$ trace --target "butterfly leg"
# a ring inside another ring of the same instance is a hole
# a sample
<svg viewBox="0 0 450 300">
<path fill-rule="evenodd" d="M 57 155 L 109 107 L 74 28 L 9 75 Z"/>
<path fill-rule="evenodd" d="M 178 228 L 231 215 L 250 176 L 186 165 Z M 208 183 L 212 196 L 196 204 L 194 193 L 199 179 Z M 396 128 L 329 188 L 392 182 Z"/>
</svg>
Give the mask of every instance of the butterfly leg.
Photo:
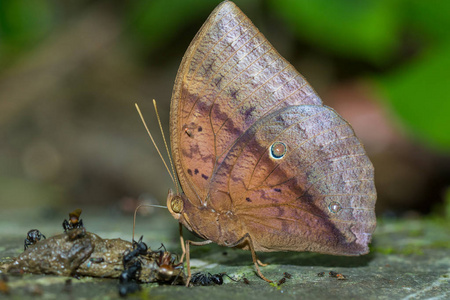
<svg viewBox="0 0 450 300">
<path fill-rule="evenodd" d="M 262 263 L 258 258 L 257 261 L 258 265 L 264 267 L 270 264 L 266 263 Z"/>
<path fill-rule="evenodd" d="M 183 236 L 183 226 L 180 222 L 179 224 L 179 228 L 180 240 L 182 251 L 182 255 L 180 260 L 179 261 L 181 264 L 184 260 L 184 257 L 186 253 L 186 251 L 185 244 Z"/>
<path fill-rule="evenodd" d="M 187 266 L 188 276 L 186 283 L 186 287 L 188 287 L 191 279 L 190 258 L 190 244 L 198 246 L 205 245 L 212 243 L 212 241 L 210 240 L 203 241 L 201 242 L 197 242 L 189 240 L 186 240 L 185 246 L 186 254 L 186 262 Z"/>
<path fill-rule="evenodd" d="M 246 241 L 247 241 L 248 245 L 249 245 L 252 256 L 253 262 L 257 272 L 258 276 L 262 279 L 270 283 L 274 282 L 270 280 L 265 277 L 260 270 L 259 265 L 263 266 L 267 265 L 260 262 L 256 255 L 251 237 L 250 237 L 249 233 L 246 233 L 243 237 L 236 242 L 230 245 L 226 245 L 229 247 L 235 247 L 241 244 Z"/>
</svg>

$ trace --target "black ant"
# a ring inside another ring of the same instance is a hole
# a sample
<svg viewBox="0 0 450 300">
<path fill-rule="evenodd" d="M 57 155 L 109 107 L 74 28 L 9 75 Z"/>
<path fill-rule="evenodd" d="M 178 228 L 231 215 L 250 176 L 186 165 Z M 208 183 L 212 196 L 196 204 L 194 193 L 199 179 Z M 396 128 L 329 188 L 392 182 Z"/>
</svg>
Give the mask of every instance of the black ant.
<svg viewBox="0 0 450 300">
<path fill-rule="evenodd" d="M 209 273 L 205 274 L 199 272 L 192 274 L 191 280 L 190 282 L 194 285 L 199 286 L 197 285 L 205 286 L 214 284 L 218 285 L 222 285 L 223 283 L 223 277 L 226 276 L 230 279 L 234 281 L 236 281 L 234 279 L 229 276 L 225 273 L 213 274 Z"/>
<path fill-rule="evenodd" d="M 119 277 L 119 281 L 121 285 L 122 284 L 128 283 L 134 280 L 135 281 L 139 280 L 138 279 L 138 273 L 142 268 L 141 262 L 138 260 L 136 260 L 133 264 L 124 270 Z"/>
<path fill-rule="evenodd" d="M 43 238 L 46 239 L 45 235 L 43 235 L 40 231 L 36 229 L 33 229 L 29 231 L 28 230 L 27 237 L 24 241 L 24 250 L 25 250 L 30 246 L 35 244 Z"/>
<path fill-rule="evenodd" d="M 62 224 L 64 231 L 73 230 L 71 229 L 78 228 L 84 228 L 82 220 L 80 218 L 82 211 L 81 209 L 77 209 L 70 213 L 69 214 L 69 221 L 68 221 L 65 219 Z"/>
<path fill-rule="evenodd" d="M 137 283 L 138 279 L 138 274 L 141 270 L 142 268 L 140 260 L 136 260 L 133 264 L 123 271 L 119 277 L 119 283 L 120 281 L 119 290 L 119 295 L 123 297 L 130 293 L 133 293 L 141 289 L 140 285 Z"/>
<path fill-rule="evenodd" d="M 143 237 L 142 235 L 138 241 L 138 242 L 133 241 L 133 250 L 130 251 L 129 249 L 124 252 L 123 257 L 123 264 L 125 270 L 127 268 L 126 267 L 129 263 L 138 258 L 139 255 L 146 255 L 148 250 L 148 246 L 142 241 Z"/>
<path fill-rule="evenodd" d="M 133 240 L 133 250 L 126 250 L 123 255 L 123 263 L 124 269 L 119 278 L 120 285 L 119 286 L 119 296 L 125 296 L 130 293 L 133 293 L 141 289 L 141 288 L 137 282 L 139 281 L 139 273 L 142 268 L 142 264 L 139 255 L 146 255 L 148 248 L 146 244 L 142 241 L 143 237 L 142 235 L 138 242 Z"/>
</svg>

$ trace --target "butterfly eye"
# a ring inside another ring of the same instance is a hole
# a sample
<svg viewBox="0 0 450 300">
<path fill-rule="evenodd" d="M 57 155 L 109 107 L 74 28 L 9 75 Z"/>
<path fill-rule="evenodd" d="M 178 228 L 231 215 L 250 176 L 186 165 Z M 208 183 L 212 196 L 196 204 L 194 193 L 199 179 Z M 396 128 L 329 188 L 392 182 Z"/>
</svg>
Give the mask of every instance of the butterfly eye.
<svg viewBox="0 0 450 300">
<path fill-rule="evenodd" d="M 181 213 L 183 209 L 183 200 L 179 197 L 174 197 L 171 201 L 171 208 L 173 212 L 177 213 Z"/>
<path fill-rule="evenodd" d="M 277 142 L 273 143 L 270 149 L 270 154 L 272 158 L 276 159 L 280 159 L 284 157 L 287 151 L 287 148 L 285 144 L 281 142 Z"/>
<path fill-rule="evenodd" d="M 334 201 L 330 203 L 328 207 L 331 213 L 338 213 L 342 208 L 341 204 L 337 202 Z"/>
</svg>

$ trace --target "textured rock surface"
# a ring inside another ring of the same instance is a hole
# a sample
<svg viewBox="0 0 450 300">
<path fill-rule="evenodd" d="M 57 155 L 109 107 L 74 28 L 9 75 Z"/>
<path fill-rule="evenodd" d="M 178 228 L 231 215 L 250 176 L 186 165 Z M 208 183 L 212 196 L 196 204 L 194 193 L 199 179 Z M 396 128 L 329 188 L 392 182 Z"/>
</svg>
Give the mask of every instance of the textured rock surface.
<svg viewBox="0 0 450 300">
<path fill-rule="evenodd" d="M 254 273 L 249 252 L 213 246 L 192 247 L 193 271 L 204 271 L 212 273 L 224 272 L 236 279 L 247 278 L 250 284 L 245 284 L 243 280 L 234 282 L 224 277 L 225 284 L 217 286 L 186 288 L 179 286 L 160 286 L 156 284 L 144 284 L 136 297 L 184 298 L 207 299 L 275 299 L 283 298 L 292 299 L 301 297 L 307 299 L 353 298 L 376 299 L 446 299 L 450 297 L 450 237 L 448 220 L 380 220 L 369 255 L 358 257 L 343 257 L 323 255 L 311 253 L 266 253 L 259 256 L 262 261 L 271 265 L 261 268 L 265 276 L 276 281 L 281 280 L 285 271 L 293 275 L 281 286 L 270 285 L 258 278 Z M 73 296 L 97 299 L 108 297 L 118 298 L 118 280 L 86 277 L 71 280 L 71 287 L 66 284 L 67 277 L 62 276 L 25 274 L 20 276 L 9 275 L 10 298 L 33 299 L 35 293 L 42 293 L 41 299 L 52 299 Z M 0 262 L 9 262 L 11 257 L 19 255 L 23 250 L 23 242 L 29 229 L 37 228 L 48 237 L 62 232 L 61 222 L 67 214 L 53 212 L 50 217 L 34 212 L 0 212 Z M 177 224 L 165 211 L 161 210 L 152 215 L 138 218 L 136 236 L 144 235 L 144 241 L 153 249 L 157 249 L 162 242 L 171 252 L 180 253 Z M 87 229 L 105 238 L 120 238 L 131 241 L 132 217 L 120 215 L 111 211 L 93 211 L 83 207 L 83 220 Z M 327 275 L 331 270 L 346 275 L 346 280 L 340 280 Z M 317 276 L 321 272 L 325 273 L 323 277 Z"/>
</svg>

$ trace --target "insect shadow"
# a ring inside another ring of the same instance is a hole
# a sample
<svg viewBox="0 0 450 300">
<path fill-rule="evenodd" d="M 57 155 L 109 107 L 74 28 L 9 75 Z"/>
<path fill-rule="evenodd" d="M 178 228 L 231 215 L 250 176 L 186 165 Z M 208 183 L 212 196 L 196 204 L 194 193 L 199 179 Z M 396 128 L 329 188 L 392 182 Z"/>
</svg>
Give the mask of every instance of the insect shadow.
<svg viewBox="0 0 450 300">
<path fill-rule="evenodd" d="M 271 253 L 258 253 L 259 259 L 264 263 L 279 265 L 312 266 L 311 267 L 317 266 L 326 267 L 358 267 L 367 266 L 374 258 L 374 253 L 372 252 L 367 255 L 355 257 L 342 256 L 338 257 L 331 255 L 307 252 L 291 252 L 287 253 L 283 252 L 273 252 Z M 210 244 L 202 247 L 192 247 L 191 252 L 206 261 L 212 261 L 229 266 L 248 266 L 248 261 L 251 254 L 247 251 L 236 249 L 225 248 L 214 244 Z M 228 255 L 222 255 L 224 248 L 227 251 Z"/>
</svg>

